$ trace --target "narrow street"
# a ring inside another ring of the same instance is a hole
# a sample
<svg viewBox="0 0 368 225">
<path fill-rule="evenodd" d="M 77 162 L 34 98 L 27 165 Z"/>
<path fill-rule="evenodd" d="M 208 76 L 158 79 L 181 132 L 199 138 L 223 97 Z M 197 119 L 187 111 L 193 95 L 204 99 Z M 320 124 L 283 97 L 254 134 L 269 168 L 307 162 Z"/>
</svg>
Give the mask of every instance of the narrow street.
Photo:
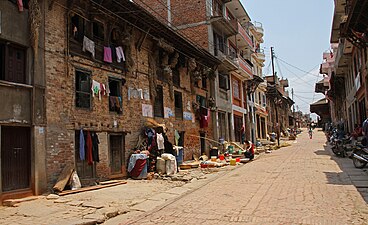
<svg viewBox="0 0 368 225">
<path fill-rule="evenodd" d="M 221 178 L 215 180 L 196 190 L 178 199 L 150 212 L 129 221 L 120 221 L 124 224 L 228 224 L 232 223 L 253 224 L 367 224 L 368 214 L 367 199 L 368 176 L 363 170 L 355 169 L 350 159 L 340 159 L 333 156 L 331 151 L 324 146 L 326 139 L 323 132 L 316 130 L 311 141 L 305 131 L 292 146 L 268 154 L 262 155 L 260 159 L 245 165 Z M 116 217 L 113 222 L 118 222 Z M 354 184 L 358 186 L 358 191 Z"/>
</svg>

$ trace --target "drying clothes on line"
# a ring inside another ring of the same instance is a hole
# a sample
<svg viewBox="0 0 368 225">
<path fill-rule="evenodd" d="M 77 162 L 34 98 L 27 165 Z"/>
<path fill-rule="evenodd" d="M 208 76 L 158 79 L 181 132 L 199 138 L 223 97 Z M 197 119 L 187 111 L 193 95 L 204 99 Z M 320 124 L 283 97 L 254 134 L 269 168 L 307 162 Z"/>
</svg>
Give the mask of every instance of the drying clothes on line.
<svg viewBox="0 0 368 225">
<path fill-rule="evenodd" d="M 143 90 L 141 89 L 133 88 L 129 87 L 128 92 L 128 100 L 130 100 L 132 98 L 138 98 L 143 99 Z"/>
<path fill-rule="evenodd" d="M 200 128 L 207 128 L 208 126 L 209 117 L 208 116 L 204 116 L 202 115 L 200 119 Z"/>
<path fill-rule="evenodd" d="M 23 0 L 17 0 L 17 3 L 19 12 L 23 12 L 24 9 L 23 4 Z"/>
<path fill-rule="evenodd" d="M 80 160 L 84 161 L 85 159 L 85 141 L 83 131 L 81 128 L 80 133 L 80 139 L 79 148 Z"/>
<path fill-rule="evenodd" d="M 112 51 L 110 47 L 104 47 L 104 61 L 110 63 L 112 63 Z"/>
<path fill-rule="evenodd" d="M 96 132 L 91 132 L 92 144 L 92 160 L 96 162 L 99 162 L 99 144 L 100 144 L 98 136 Z"/>
<path fill-rule="evenodd" d="M 114 111 L 118 113 L 122 113 L 122 99 L 121 97 L 113 96 L 109 96 L 110 107 L 110 111 Z"/>
<path fill-rule="evenodd" d="M 107 83 L 105 87 L 106 93 L 107 96 L 111 96 L 110 95 L 109 83 Z"/>
<path fill-rule="evenodd" d="M 164 138 L 162 134 L 160 133 L 158 133 L 156 134 L 157 138 L 157 145 L 159 150 L 163 150 L 165 149 L 164 144 Z"/>
<path fill-rule="evenodd" d="M 125 57 L 123 49 L 120 45 L 119 47 L 116 47 L 116 50 L 117 62 L 120 63 L 122 58 L 123 61 L 125 61 Z"/>
<path fill-rule="evenodd" d="M 101 100 L 100 83 L 94 80 L 92 82 L 91 92 L 92 90 L 92 97 L 95 97 L 96 94 L 99 98 L 99 100 Z"/>
<path fill-rule="evenodd" d="M 175 145 L 177 145 L 178 147 L 180 136 L 177 130 L 176 129 L 174 134 L 175 140 Z"/>
<path fill-rule="evenodd" d="M 101 95 L 107 95 L 106 88 L 105 84 L 101 83 L 100 84 L 100 91 Z"/>
<path fill-rule="evenodd" d="M 87 51 L 91 53 L 94 59 L 95 55 L 95 43 L 91 40 L 85 36 L 84 35 L 83 42 L 83 46 L 82 51 L 85 51 L 83 52 Z"/>
<path fill-rule="evenodd" d="M 86 143 L 86 147 L 87 159 L 89 165 L 92 165 L 93 164 L 92 149 L 93 148 L 92 144 L 92 140 L 91 135 L 89 131 L 87 131 Z"/>
</svg>

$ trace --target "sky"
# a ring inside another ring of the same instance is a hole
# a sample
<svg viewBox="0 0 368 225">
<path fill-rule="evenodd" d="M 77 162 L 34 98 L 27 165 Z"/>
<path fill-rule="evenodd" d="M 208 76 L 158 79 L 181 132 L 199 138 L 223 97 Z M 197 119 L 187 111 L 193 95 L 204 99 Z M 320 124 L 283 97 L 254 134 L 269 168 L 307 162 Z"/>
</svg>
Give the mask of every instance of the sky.
<svg viewBox="0 0 368 225">
<path fill-rule="evenodd" d="M 275 64 L 275 70 L 278 76 L 289 79 L 289 90 L 291 98 L 291 88 L 294 89 L 295 110 L 299 109 L 304 113 L 309 113 L 309 104 L 314 102 L 324 97 L 322 94 L 318 94 L 314 92 L 315 83 L 323 78 L 319 73 L 319 67 L 322 62 L 322 53 L 330 50 L 330 38 L 334 5 L 332 0 L 257 0 L 240 0 L 253 21 L 261 22 L 264 29 L 264 41 L 263 45 L 266 56 L 265 66 L 263 69 L 263 74 L 272 74 L 271 60 L 270 47 L 274 47 L 274 52 L 276 57 Z M 317 115 L 311 115 L 314 120 Z"/>
</svg>

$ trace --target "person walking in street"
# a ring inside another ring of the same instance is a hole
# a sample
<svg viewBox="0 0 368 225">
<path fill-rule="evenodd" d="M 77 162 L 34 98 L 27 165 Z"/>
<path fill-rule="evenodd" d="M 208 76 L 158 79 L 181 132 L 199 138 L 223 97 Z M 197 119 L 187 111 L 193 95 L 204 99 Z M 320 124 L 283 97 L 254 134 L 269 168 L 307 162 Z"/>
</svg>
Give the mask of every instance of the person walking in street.
<svg viewBox="0 0 368 225">
<path fill-rule="evenodd" d="M 254 158 L 254 144 L 250 141 L 246 140 L 244 146 L 245 151 L 244 154 L 245 158 L 249 158 L 251 160 L 255 159 Z"/>
<path fill-rule="evenodd" d="M 309 129 L 309 131 L 308 131 L 310 139 L 312 139 L 313 133 L 312 125 Z"/>
</svg>

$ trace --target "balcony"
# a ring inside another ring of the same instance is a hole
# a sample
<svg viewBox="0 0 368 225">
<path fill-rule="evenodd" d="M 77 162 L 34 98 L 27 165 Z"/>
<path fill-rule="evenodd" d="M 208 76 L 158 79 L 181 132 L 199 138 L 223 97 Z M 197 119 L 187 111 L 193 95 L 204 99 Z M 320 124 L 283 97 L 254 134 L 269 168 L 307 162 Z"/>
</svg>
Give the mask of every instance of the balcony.
<svg viewBox="0 0 368 225">
<path fill-rule="evenodd" d="M 343 51 L 345 50 L 345 44 L 344 40 L 340 39 L 340 40 L 335 58 L 335 65 L 334 65 L 336 69 L 336 76 L 344 76 L 347 74 L 348 70 L 348 66 L 351 59 L 351 54 L 345 53 L 347 51 Z"/>
<path fill-rule="evenodd" d="M 235 50 L 225 45 L 219 45 L 215 46 L 215 55 L 218 59 L 222 61 L 222 64 L 221 64 L 219 69 L 222 70 L 232 71 L 237 69 L 238 67 L 237 58 L 237 54 Z"/>
<path fill-rule="evenodd" d="M 321 74 L 325 74 L 328 75 L 330 66 L 331 65 L 327 62 L 325 62 L 321 64 L 320 71 Z"/>
<path fill-rule="evenodd" d="M 266 62 L 265 61 L 265 57 L 264 50 L 262 49 L 256 49 L 256 50 L 253 54 L 256 60 L 262 63 Z"/>
<path fill-rule="evenodd" d="M 238 74 L 240 74 L 242 79 L 249 80 L 253 78 L 253 74 L 252 69 L 253 65 L 247 60 L 243 59 L 242 57 L 238 57 L 237 59 L 238 65 L 238 71 L 237 69 Z"/>
<path fill-rule="evenodd" d="M 237 28 L 238 32 L 237 34 L 232 36 L 228 38 L 229 41 L 235 44 L 236 44 L 238 49 L 252 49 L 253 47 L 253 42 L 249 34 L 243 26 L 239 23 L 236 24 L 238 24 Z"/>
<path fill-rule="evenodd" d="M 254 23 L 249 23 L 249 28 L 252 29 L 255 36 L 259 42 L 263 43 L 264 30 L 263 27 L 262 23 L 258 22 L 252 22 Z"/>
<path fill-rule="evenodd" d="M 231 19 L 231 20 L 225 17 L 222 12 L 218 10 L 214 10 L 213 12 L 212 10 L 212 15 L 210 19 L 210 22 L 214 27 L 223 32 L 224 35 L 228 37 L 235 35 L 238 33 L 238 21 L 235 19 Z"/>
</svg>

